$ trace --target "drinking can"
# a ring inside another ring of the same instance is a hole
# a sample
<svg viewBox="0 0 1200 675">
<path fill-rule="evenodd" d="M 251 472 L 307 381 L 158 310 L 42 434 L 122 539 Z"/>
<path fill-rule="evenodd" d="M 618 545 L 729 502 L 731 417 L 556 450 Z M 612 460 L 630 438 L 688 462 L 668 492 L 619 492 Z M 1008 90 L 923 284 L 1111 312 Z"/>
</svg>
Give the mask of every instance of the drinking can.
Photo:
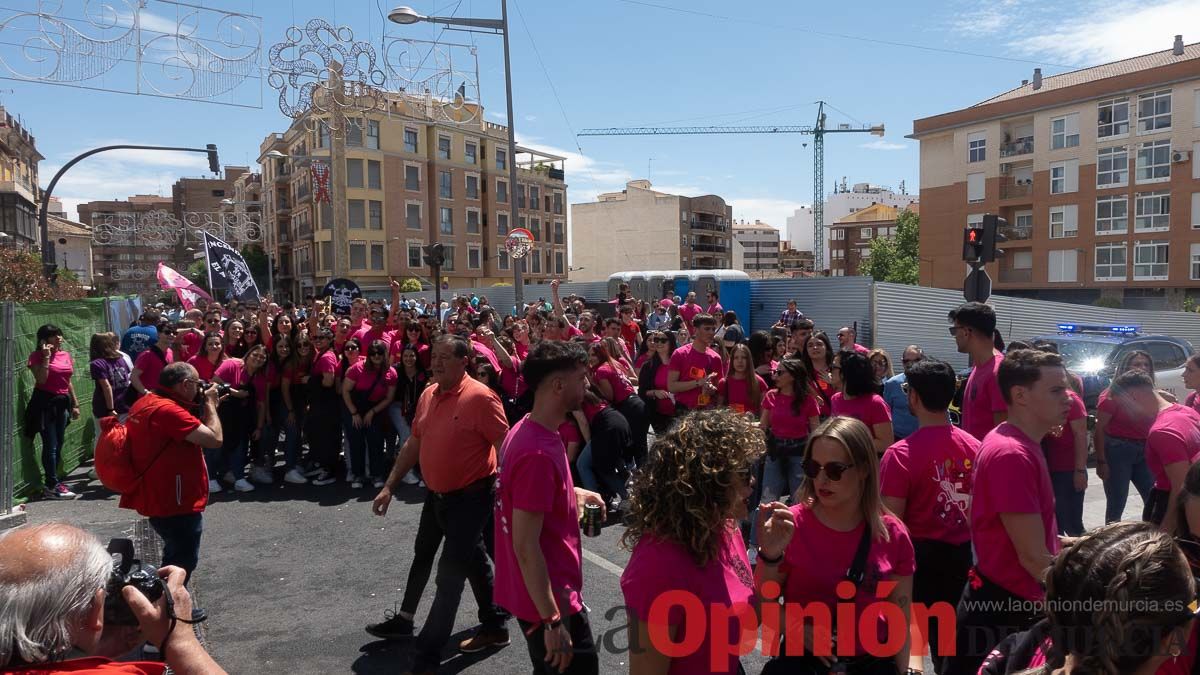
<svg viewBox="0 0 1200 675">
<path fill-rule="evenodd" d="M 589 503 L 584 505 L 584 513 L 582 527 L 582 533 L 588 537 L 595 537 L 600 535 L 601 529 L 601 506 L 597 504 L 593 504 Z"/>
</svg>

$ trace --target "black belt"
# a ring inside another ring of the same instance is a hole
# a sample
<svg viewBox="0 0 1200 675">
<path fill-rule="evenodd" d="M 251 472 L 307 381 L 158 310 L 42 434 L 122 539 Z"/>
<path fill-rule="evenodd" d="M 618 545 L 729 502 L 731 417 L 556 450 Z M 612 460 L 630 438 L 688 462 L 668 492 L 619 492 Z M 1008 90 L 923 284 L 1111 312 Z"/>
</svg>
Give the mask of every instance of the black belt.
<svg viewBox="0 0 1200 675">
<path fill-rule="evenodd" d="M 479 492 L 490 490 L 493 486 L 497 477 L 496 473 L 477 480 L 460 489 L 442 493 L 431 491 L 431 494 L 440 499 L 446 499 Z"/>
</svg>

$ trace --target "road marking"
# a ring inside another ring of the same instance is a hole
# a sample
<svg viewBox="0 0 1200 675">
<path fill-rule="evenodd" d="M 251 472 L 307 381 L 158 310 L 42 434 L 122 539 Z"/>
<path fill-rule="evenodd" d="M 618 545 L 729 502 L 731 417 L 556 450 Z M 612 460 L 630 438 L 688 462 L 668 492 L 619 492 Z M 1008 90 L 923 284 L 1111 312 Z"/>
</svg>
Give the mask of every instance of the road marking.
<svg viewBox="0 0 1200 675">
<path fill-rule="evenodd" d="M 599 555 L 583 548 L 582 553 L 583 557 L 605 570 L 618 577 L 623 574 L 624 569 Z"/>
</svg>

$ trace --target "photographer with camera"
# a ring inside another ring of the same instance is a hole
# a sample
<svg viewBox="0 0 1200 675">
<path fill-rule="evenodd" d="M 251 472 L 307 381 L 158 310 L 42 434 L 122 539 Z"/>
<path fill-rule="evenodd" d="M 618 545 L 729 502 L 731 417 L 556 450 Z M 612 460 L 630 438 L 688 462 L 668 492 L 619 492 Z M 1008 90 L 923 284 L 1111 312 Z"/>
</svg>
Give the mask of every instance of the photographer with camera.
<svg viewBox="0 0 1200 675">
<path fill-rule="evenodd" d="M 92 534 L 65 523 L 47 523 L 0 532 L 0 632 L 0 671 L 7 673 L 76 673 L 157 675 L 169 668 L 177 674 L 214 675 L 226 672 L 206 653 L 187 622 L 179 618 L 191 613 L 191 598 L 183 583 L 187 572 L 169 565 L 156 571 L 132 559 L 132 544 L 127 540 L 114 540 L 109 550 L 122 553 L 120 566 Z M 146 640 L 160 648 L 166 662 L 112 662 Z"/>
<path fill-rule="evenodd" d="M 133 466 L 142 477 L 135 489 L 120 496 L 120 507 L 135 510 L 146 518 L 164 542 L 162 564 L 180 567 L 190 576 L 197 565 L 202 527 L 202 513 L 208 502 L 208 475 L 202 449 L 221 448 L 224 432 L 216 410 L 221 397 L 220 386 L 212 384 L 204 388 L 195 368 L 187 363 L 176 362 L 168 365 L 160 373 L 158 390 L 139 399 L 131 409 L 127 421 L 128 437 L 127 441 Z"/>
</svg>

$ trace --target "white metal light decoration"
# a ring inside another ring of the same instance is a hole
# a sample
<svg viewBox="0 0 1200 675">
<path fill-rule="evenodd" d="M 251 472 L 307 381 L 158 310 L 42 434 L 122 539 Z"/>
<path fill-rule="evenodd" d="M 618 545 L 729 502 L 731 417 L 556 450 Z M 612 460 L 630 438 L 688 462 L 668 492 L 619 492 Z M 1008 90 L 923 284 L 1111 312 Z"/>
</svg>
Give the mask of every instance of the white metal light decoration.
<svg viewBox="0 0 1200 675">
<path fill-rule="evenodd" d="M 154 210 L 142 213 L 110 215 L 99 218 L 93 222 L 92 239 L 95 246 L 143 246 L 155 249 L 167 249 L 182 244 L 198 244 L 203 242 L 203 233 L 207 232 L 232 244 L 262 243 L 263 231 L 256 219 L 259 214 L 240 212 L 186 212 L 182 221 L 178 219 L 170 212 L 163 210 Z"/>
<path fill-rule="evenodd" d="M 167 0 L 116 0 L 110 4 L 85 0 L 38 0 L 35 11 L 0 7 L 0 78 L 255 108 L 261 108 L 261 17 Z"/>
<path fill-rule="evenodd" d="M 477 51 L 475 46 L 409 39 L 387 39 L 384 52 L 384 65 L 390 89 L 425 98 L 425 115 L 435 120 L 461 125 L 476 122 L 479 118 L 481 106 L 476 103 L 480 100 Z"/>
</svg>

